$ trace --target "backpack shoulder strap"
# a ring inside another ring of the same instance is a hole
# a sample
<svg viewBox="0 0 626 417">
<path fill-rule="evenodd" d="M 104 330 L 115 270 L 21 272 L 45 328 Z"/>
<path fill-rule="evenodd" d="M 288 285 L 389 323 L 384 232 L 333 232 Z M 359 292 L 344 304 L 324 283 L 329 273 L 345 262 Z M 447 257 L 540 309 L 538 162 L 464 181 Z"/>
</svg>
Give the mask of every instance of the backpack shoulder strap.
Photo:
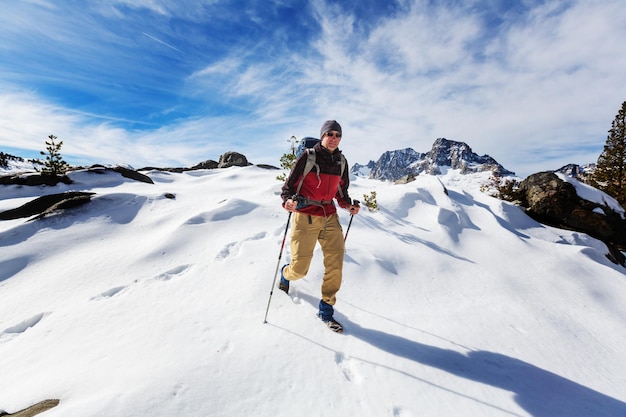
<svg viewBox="0 0 626 417">
<path fill-rule="evenodd" d="M 347 162 L 345 157 L 342 153 L 341 156 L 341 173 L 340 175 L 342 179 L 343 177 L 343 175 L 345 171 L 347 164 Z M 338 191 L 339 195 L 343 198 L 344 196 L 343 192 L 341 188 L 341 186 L 339 183 L 338 187 Z"/>
<path fill-rule="evenodd" d="M 307 155 L 307 159 L 304 170 L 299 183 L 296 190 L 296 195 L 299 195 L 304 179 L 309 172 L 315 167 L 317 171 L 318 178 L 319 180 L 319 166 L 316 162 L 316 157 L 314 148 L 306 148 Z"/>
<path fill-rule="evenodd" d="M 297 187 L 296 191 L 296 195 L 299 195 L 304 179 L 309 172 L 315 167 L 317 171 L 318 179 L 319 181 L 319 166 L 316 162 L 315 148 L 306 148 L 307 155 L 307 159 L 303 173 L 300 181 Z M 347 162 L 344 155 L 341 153 L 341 172 L 340 176 L 343 177 L 343 175 L 347 166 Z M 338 185 L 338 192 L 343 199 L 344 195 L 340 185 Z"/>
<path fill-rule="evenodd" d="M 344 155 L 342 153 L 341 156 L 341 174 L 342 178 L 345 171 L 347 165 L 347 161 Z"/>
</svg>

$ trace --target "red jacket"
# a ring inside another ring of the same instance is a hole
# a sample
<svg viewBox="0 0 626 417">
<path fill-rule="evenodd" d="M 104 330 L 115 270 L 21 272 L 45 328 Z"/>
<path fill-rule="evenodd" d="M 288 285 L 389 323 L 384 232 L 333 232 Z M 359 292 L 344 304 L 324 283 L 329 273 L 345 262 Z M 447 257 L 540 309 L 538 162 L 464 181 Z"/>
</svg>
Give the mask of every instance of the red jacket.
<svg viewBox="0 0 626 417">
<path fill-rule="evenodd" d="M 339 206 L 346 209 L 352 202 L 348 194 L 349 178 L 347 164 L 342 176 L 341 167 L 341 161 L 342 155 L 339 149 L 332 153 L 327 149 L 318 144 L 313 148 L 315 149 L 316 163 L 319 168 L 315 167 L 306 175 L 300 189 L 299 196 L 312 200 L 322 202 L 322 206 L 312 204 L 299 208 L 297 212 L 318 216 L 326 216 L 336 213 L 336 208 L 332 200 L 336 199 Z M 281 196 L 284 202 L 295 195 L 304 171 L 308 155 L 304 151 L 296 162 L 282 188 Z"/>
</svg>

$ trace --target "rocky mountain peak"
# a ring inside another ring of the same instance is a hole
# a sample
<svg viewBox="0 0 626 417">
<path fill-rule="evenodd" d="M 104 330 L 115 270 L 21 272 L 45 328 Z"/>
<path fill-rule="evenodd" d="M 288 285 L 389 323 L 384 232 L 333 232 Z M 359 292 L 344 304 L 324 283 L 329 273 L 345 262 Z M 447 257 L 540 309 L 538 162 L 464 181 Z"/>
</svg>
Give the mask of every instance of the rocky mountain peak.
<svg viewBox="0 0 626 417">
<path fill-rule="evenodd" d="M 478 172 L 491 171 L 498 175 L 514 175 L 514 173 L 505 169 L 494 159 L 487 155 L 480 156 L 473 152 L 470 146 L 465 143 L 438 137 L 433 144 L 430 151 L 425 153 L 420 153 L 410 148 L 384 152 L 376 162 L 372 161 L 367 165 L 369 178 L 394 181 L 409 176 L 416 176 L 423 173 L 435 175 L 442 174 L 441 168 L 447 167 L 453 169 L 459 169 L 462 174 L 468 174 Z M 355 173 L 364 173 L 364 166 L 356 164 L 351 171 Z"/>
</svg>

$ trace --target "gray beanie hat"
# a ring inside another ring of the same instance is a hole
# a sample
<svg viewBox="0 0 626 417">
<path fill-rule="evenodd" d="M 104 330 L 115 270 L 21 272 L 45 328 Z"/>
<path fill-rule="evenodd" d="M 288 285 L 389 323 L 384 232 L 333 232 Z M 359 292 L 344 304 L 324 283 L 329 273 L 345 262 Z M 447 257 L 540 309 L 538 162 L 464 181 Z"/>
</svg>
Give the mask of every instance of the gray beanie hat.
<svg viewBox="0 0 626 417">
<path fill-rule="evenodd" d="M 340 133 L 342 133 L 342 131 L 341 127 L 337 121 L 333 120 L 327 120 L 322 126 L 320 132 L 320 138 L 322 138 L 326 132 L 332 131 L 336 131 Z"/>
</svg>

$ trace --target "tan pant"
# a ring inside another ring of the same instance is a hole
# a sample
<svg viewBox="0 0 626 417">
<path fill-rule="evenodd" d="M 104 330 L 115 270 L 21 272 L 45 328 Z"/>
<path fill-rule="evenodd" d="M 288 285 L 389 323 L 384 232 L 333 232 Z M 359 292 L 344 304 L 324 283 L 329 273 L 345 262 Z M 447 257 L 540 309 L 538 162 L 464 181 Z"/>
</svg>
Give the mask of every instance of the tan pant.
<svg viewBox="0 0 626 417">
<path fill-rule="evenodd" d="M 336 303 L 336 294 L 341 286 L 344 255 L 344 246 L 343 233 L 337 213 L 327 217 L 313 216 L 295 212 L 293 218 L 290 247 L 291 251 L 291 263 L 283 269 L 283 276 L 289 280 L 296 280 L 304 277 L 308 272 L 312 260 L 316 242 L 320 243 L 324 258 L 324 273 L 321 291 L 323 301 L 331 305 Z"/>
</svg>

